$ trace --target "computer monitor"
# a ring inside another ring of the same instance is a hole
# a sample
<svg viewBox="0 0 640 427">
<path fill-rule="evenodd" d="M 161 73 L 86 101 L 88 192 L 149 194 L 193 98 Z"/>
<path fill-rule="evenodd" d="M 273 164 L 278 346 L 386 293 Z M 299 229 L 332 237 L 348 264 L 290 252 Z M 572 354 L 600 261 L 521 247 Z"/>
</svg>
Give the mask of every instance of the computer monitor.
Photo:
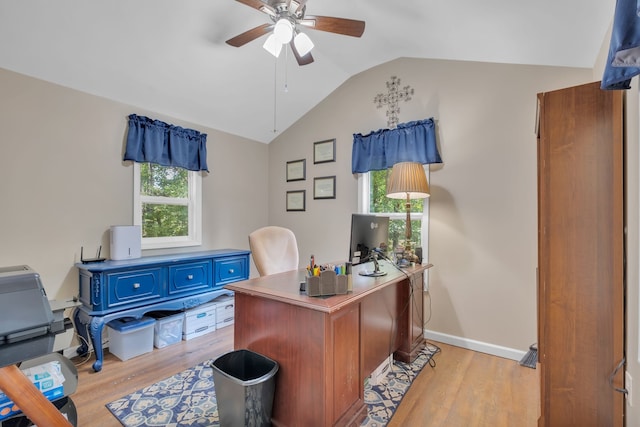
<svg viewBox="0 0 640 427">
<path fill-rule="evenodd" d="M 351 227 L 349 258 L 353 265 L 368 261 L 370 253 L 376 248 L 381 248 L 385 249 L 387 245 L 389 232 L 389 217 L 366 214 L 352 214 Z"/>
</svg>

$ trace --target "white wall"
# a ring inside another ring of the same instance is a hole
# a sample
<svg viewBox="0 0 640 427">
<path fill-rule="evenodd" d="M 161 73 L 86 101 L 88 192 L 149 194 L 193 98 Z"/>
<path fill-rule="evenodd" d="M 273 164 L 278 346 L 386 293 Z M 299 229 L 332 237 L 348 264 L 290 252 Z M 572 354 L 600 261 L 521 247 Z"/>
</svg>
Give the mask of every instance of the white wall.
<svg viewBox="0 0 640 427">
<path fill-rule="evenodd" d="M 0 267 L 28 264 L 40 274 L 49 298 L 64 300 L 78 294 L 78 274 L 74 264 L 80 260 L 80 247 L 85 246 L 85 256 L 92 256 L 99 245 L 103 245 L 103 255 L 109 256 L 109 225 L 132 224 L 133 166 L 121 162 L 128 115 L 132 113 L 145 115 L 175 124 L 196 129 L 208 134 L 208 163 L 211 173 L 203 178 L 203 246 L 179 249 L 184 252 L 218 248 L 248 249 L 247 233 L 267 223 L 268 185 L 268 145 L 183 122 L 152 112 L 97 97 L 0 69 Z"/>
<path fill-rule="evenodd" d="M 524 351 L 536 340 L 537 195 L 536 184 L 536 138 L 534 132 L 537 93 L 592 81 L 592 70 L 549 67 L 509 65 L 405 58 L 381 65 L 351 78 L 309 113 L 270 144 L 269 192 L 270 196 L 269 223 L 291 227 L 297 235 L 302 264 L 312 252 L 320 262 L 347 258 L 351 212 L 357 212 L 357 179 L 351 172 L 352 135 L 387 127 L 385 108 L 377 109 L 372 100 L 379 93 L 386 93 L 386 82 L 395 75 L 415 90 L 412 100 L 399 103 L 401 122 L 433 117 L 437 121 L 438 139 L 443 166 L 431 166 L 430 231 L 429 261 L 435 265 L 430 273 L 431 319 L 426 328 L 437 334 Z M 337 199 L 313 201 L 313 176 L 337 175 Z M 313 165 L 313 141 L 337 138 L 337 159 L 335 163 Z M 307 192 L 307 212 L 284 212 L 285 191 L 304 188 Z M 286 161 L 307 158 L 307 180 L 302 182 L 286 183 L 284 174 Z"/>
</svg>

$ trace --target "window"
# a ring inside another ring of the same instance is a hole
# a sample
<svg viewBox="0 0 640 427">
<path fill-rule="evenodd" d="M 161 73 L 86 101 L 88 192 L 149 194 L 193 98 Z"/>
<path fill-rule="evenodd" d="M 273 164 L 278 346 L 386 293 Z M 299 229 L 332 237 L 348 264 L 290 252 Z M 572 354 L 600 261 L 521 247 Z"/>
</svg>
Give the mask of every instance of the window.
<svg viewBox="0 0 640 427">
<path fill-rule="evenodd" d="M 201 245 L 201 174 L 178 167 L 167 167 L 150 163 L 134 163 L 134 225 L 141 225 L 142 235 L 142 249 L 153 249 Z"/>
<path fill-rule="evenodd" d="M 389 248 L 404 247 L 405 239 L 406 209 L 405 205 L 406 201 L 386 198 L 386 182 L 391 169 L 371 172 L 359 174 L 359 212 L 382 215 L 390 217 L 389 234 Z M 426 256 L 426 251 L 428 240 L 428 199 L 411 199 L 411 226 L 412 230 L 411 243 L 413 248 L 423 247 L 423 256 Z M 428 168 L 426 172 L 428 178 Z"/>
</svg>

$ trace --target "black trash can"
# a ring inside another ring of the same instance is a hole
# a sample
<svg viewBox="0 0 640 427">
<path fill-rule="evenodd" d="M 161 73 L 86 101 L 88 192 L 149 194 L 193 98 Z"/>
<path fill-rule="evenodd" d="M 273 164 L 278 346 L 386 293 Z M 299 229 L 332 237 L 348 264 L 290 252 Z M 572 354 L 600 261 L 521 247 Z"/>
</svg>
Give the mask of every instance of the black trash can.
<svg viewBox="0 0 640 427">
<path fill-rule="evenodd" d="M 260 354 L 245 349 L 241 349 L 224 354 L 216 359 L 211 366 L 213 370 L 213 377 L 220 423 L 220 427 L 270 426 L 272 409 L 275 387 L 275 376 L 278 370 L 277 362 Z"/>
</svg>

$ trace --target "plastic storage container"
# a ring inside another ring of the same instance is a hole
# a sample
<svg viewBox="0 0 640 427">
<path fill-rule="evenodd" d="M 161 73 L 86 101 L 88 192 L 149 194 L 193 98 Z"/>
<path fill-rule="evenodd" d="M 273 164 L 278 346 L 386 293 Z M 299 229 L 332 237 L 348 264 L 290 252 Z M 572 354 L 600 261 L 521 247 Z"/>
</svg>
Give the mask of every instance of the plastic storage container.
<svg viewBox="0 0 640 427">
<path fill-rule="evenodd" d="M 232 325 L 234 322 L 234 314 L 235 300 L 233 296 L 222 296 L 215 299 L 216 307 L 216 329 L 220 329 L 224 327 Z"/>
<path fill-rule="evenodd" d="M 182 337 L 184 318 L 184 312 L 174 313 L 169 313 L 155 313 L 152 315 L 156 320 L 154 327 L 154 346 L 157 348 L 163 348 L 167 346 L 181 341 Z"/>
<path fill-rule="evenodd" d="M 218 407 L 220 427 L 247 426 L 270 426 L 273 401 L 275 389 L 275 376 L 278 370 L 278 362 L 259 354 L 246 349 L 242 349 L 223 354 L 212 363 L 214 385 Z"/>
<path fill-rule="evenodd" d="M 187 310 L 185 314 L 183 329 L 183 339 L 187 340 L 212 332 L 216 330 L 216 303 L 212 302 Z"/>
<path fill-rule="evenodd" d="M 109 351 L 123 361 L 153 351 L 154 329 L 155 319 L 148 317 L 143 317 L 140 319 L 127 318 L 114 320 L 108 323 Z"/>
</svg>

